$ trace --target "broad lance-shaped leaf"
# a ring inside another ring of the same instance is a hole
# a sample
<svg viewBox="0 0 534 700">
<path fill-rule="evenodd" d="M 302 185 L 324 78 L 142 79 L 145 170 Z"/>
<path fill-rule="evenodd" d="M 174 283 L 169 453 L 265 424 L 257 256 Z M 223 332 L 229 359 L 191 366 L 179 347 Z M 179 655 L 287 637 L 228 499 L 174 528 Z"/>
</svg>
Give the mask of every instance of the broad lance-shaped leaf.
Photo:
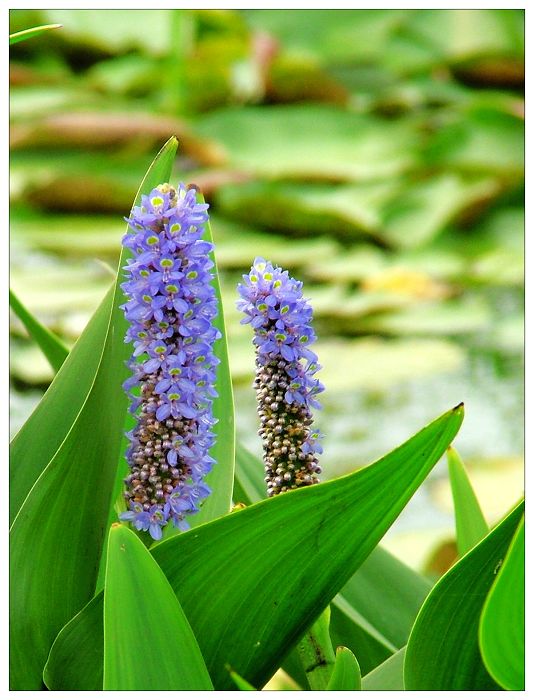
<svg viewBox="0 0 534 700">
<path fill-rule="evenodd" d="M 336 651 L 336 658 L 334 668 L 328 684 L 326 690 L 336 691 L 351 690 L 361 690 L 361 674 L 358 662 L 351 650 L 345 647 L 339 646 Z"/>
<path fill-rule="evenodd" d="M 104 599 L 104 690 L 213 690 L 212 684 L 192 630 L 167 579 L 139 537 L 123 525 L 115 524 L 110 528 Z"/>
<path fill-rule="evenodd" d="M 58 337 L 39 322 L 26 308 L 11 289 L 9 292 L 9 300 L 10 306 L 23 324 L 30 336 L 40 348 L 55 372 L 59 370 L 69 352 L 67 348 Z"/>
<path fill-rule="evenodd" d="M 454 504 L 456 527 L 456 535 L 458 552 L 461 557 L 480 541 L 490 531 L 486 522 L 464 465 L 458 453 L 452 446 L 447 449 L 447 457 L 450 481 Z"/>
<path fill-rule="evenodd" d="M 362 679 L 361 689 L 365 691 L 390 690 L 404 690 L 403 669 L 406 647 L 403 647 L 387 659 Z"/>
<path fill-rule="evenodd" d="M 60 413 L 66 397 L 56 390 L 48 401 L 54 405 L 50 417 L 40 411 L 39 420 L 47 425 L 45 430 L 31 434 L 31 442 L 42 441 L 57 428 L 64 437 L 46 467 L 41 462 L 32 482 L 26 484 L 29 492 L 13 523 L 10 544 L 10 617 L 10 660 L 11 688 L 28 690 L 41 688 L 43 668 L 53 640 L 63 625 L 81 609 L 94 593 L 119 452 L 126 409 L 126 397 L 122 387 L 129 348 L 124 344 L 125 320 L 119 307 L 123 298 L 118 283 L 96 313 L 97 338 L 85 334 L 81 348 L 70 354 L 57 376 L 58 383 L 74 394 L 79 381 L 75 370 L 81 356 L 97 355 L 94 378 L 85 378 L 87 395 L 74 414 L 70 430 L 61 420 L 56 427 L 51 420 Z M 146 191 L 169 177 L 177 146 L 176 139 L 171 139 L 160 152 L 144 179 L 139 192 Z M 14 464 L 16 470 L 28 465 Z"/>
<path fill-rule="evenodd" d="M 507 690 L 524 690 L 525 686 L 525 534 L 524 517 L 518 527 L 503 563 L 488 595 L 481 616 L 479 634 L 479 646 L 486 667 L 494 679 Z"/>
<path fill-rule="evenodd" d="M 331 603 L 330 633 L 334 646 L 345 646 L 358 651 L 358 660 L 363 674 L 367 674 L 405 644 L 418 611 L 431 588 L 431 582 L 411 569 L 379 545 L 373 551 Z M 262 463 L 238 442 L 236 453 L 236 479 L 234 489 L 234 500 L 250 504 L 266 497 Z M 293 653 L 284 662 L 284 669 L 302 686 L 306 686 L 305 675 Z"/>
<path fill-rule="evenodd" d="M 405 686 L 407 690 L 494 690 L 500 688 L 487 672 L 480 654 L 478 640 L 479 621 L 485 599 L 494 581 L 524 510 L 524 503 L 520 502 L 484 539 L 453 566 L 435 585 L 420 611 L 408 642 L 404 667 Z"/>
<path fill-rule="evenodd" d="M 194 632 L 216 689 L 233 689 L 232 681 L 226 669 L 227 664 L 255 687 L 262 687 L 280 665 L 287 654 L 374 548 L 455 436 L 462 422 L 464 408 L 461 404 L 431 423 L 405 443 L 372 465 L 345 476 L 318 485 L 292 491 L 233 512 L 216 520 L 156 544 L 150 550 L 175 591 Z M 47 664 L 46 677 L 53 683 L 51 689 L 62 689 L 65 661 L 69 662 L 68 679 L 77 683 L 75 689 L 93 689 L 98 672 L 87 660 L 95 658 L 94 649 L 102 643 L 94 607 L 102 606 L 102 594 L 59 635 Z"/>
<path fill-rule="evenodd" d="M 41 401 L 13 439 L 10 452 L 10 523 L 12 522 L 28 493 L 56 452 L 73 424 L 93 384 L 107 332 L 114 289 L 110 289 L 69 354 Z"/>
</svg>

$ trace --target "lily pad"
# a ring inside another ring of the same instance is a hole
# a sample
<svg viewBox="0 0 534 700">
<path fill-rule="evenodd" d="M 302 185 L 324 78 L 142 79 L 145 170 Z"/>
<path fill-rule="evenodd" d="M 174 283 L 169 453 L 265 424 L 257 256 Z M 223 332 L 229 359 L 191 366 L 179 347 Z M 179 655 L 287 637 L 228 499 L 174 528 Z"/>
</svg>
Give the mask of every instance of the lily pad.
<svg viewBox="0 0 534 700">
<path fill-rule="evenodd" d="M 494 199 L 500 191 L 499 183 L 494 178 L 477 178 L 468 180 L 453 173 L 444 173 L 410 186 L 389 202 L 384 213 L 384 228 L 383 235 L 390 244 L 403 248 L 415 248 L 429 241 L 448 225 L 458 218 L 466 210 Z"/>
<path fill-rule="evenodd" d="M 315 104 L 308 105 L 231 108 L 219 110 L 195 121 L 193 127 L 197 135 L 217 141 L 224 147 L 228 164 L 257 176 L 275 178 L 306 178 L 324 180 L 366 180 L 397 175 L 414 167 L 417 161 L 415 154 L 417 139 L 414 125 L 400 121 L 395 122 L 357 114 L 338 108 Z"/>
<path fill-rule="evenodd" d="M 387 333 L 405 335 L 444 335 L 481 332 L 490 328 L 491 316 L 488 304 L 481 298 L 474 298 L 459 301 L 455 300 L 444 302 L 426 302 L 394 312 L 377 315 L 359 320 L 359 330 L 371 333 Z"/>
<path fill-rule="evenodd" d="M 77 9 L 55 9 L 53 10 L 44 10 L 46 16 L 64 25 L 65 34 L 72 41 L 112 53 L 116 53 L 134 48 L 140 48 L 152 54 L 159 55 L 166 53 L 172 45 L 171 24 L 171 10 L 137 10 L 129 9 L 126 22 L 124 10 L 111 10 L 107 8 L 105 12 Z"/>
<path fill-rule="evenodd" d="M 268 31 L 276 37 L 287 52 L 298 55 L 307 55 L 323 62 L 360 61 L 379 57 L 393 29 L 405 20 L 406 11 L 389 9 L 375 10 L 344 10 L 312 9 L 281 11 L 261 9 L 244 11 L 250 25 L 259 30 Z"/>
<path fill-rule="evenodd" d="M 453 168 L 467 174 L 485 174 L 499 177 L 503 183 L 515 185 L 522 180 L 524 165 L 524 122 L 521 118 L 490 108 L 471 109 L 462 114 L 457 115 L 454 121 L 440 130 L 430 143 L 427 154 L 429 165 L 433 167 Z"/>
<path fill-rule="evenodd" d="M 382 220 L 381 209 L 399 188 L 397 180 L 387 179 L 379 182 L 365 182 L 358 184 L 330 184 L 257 181 L 223 186 L 216 192 L 216 203 L 226 216 L 275 231 L 287 231 L 294 235 L 327 234 L 333 237 L 348 239 L 366 236 L 382 238 Z"/>
</svg>

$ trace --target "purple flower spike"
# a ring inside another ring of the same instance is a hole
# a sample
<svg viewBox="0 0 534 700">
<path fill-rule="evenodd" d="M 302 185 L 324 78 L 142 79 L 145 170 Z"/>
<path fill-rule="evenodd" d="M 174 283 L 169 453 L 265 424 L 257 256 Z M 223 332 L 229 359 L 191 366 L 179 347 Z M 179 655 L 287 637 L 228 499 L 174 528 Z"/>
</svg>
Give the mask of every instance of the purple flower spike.
<svg viewBox="0 0 534 700">
<path fill-rule="evenodd" d="M 130 521 L 136 529 L 146 531 L 157 541 L 163 536 L 163 529 L 169 522 L 183 531 L 189 527 L 185 517 L 198 512 L 200 503 L 210 492 L 203 480 L 215 461 L 207 454 L 214 441 L 212 403 L 214 395 L 215 368 L 219 361 L 213 353 L 213 343 L 221 335 L 212 323 L 218 311 L 212 280 L 211 244 L 201 240 L 208 217 L 207 205 L 197 203 L 195 188 L 187 189 L 182 184 L 176 189 L 164 183 L 142 198 L 142 205 L 134 208 L 128 221 L 130 229 L 122 241 L 134 254 L 125 267 L 126 280 L 121 286 L 128 301 L 122 306 L 130 325 L 124 342 L 133 342 L 133 353 L 128 365 L 133 374 L 123 385 L 131 398 L 130 411 L 136 419 L 136 426 L 127 435 L 130 442 L 126 455 L 130 471 L 125 481 L 128 510 L 119 516 L 121 520 Z"/>
<path fill-rule="evenodd" d="M 302 296 L 302 283 L 290 277 L 288 273 L 261 258 L 256 258 L 249 274 L 243 276 L 243 283 L 237 286 L 241 299 L 236 306 L 245 314 L 242 323 L 250 323 L 254 331 L 254 344 L 256 348 L 256 375 L 254 386 L 256 390 L 261 427 L 259 433 L 262 439 L 268 496 L 272 496 L 288 490 L 317 483 L 321 470 L 316 455 L 322 452 L 319 442 L 321 434 L 313 429 L 311 408 L 321 408 L 315 397 L 325 389 L 314 375 L 320 368 L 315 353 L 308 347 L 316 338 L 312 325 L 312 308 Z"/>
</svg>

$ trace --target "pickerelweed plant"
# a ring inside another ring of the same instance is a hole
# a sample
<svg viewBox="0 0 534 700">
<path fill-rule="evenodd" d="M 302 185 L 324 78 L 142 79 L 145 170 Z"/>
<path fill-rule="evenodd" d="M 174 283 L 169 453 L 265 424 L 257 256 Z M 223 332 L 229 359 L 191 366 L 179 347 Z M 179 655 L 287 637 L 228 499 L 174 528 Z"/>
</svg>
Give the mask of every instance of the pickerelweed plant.
<svg viewBox="0 0 534 700">
<path fill-rule="evenodd" d="M 219 283 L 207 207 L 197 189 L 168 185 L 178 143 L 171 138 L 150 166 L 131 209 L 116 281 L 70 352 L 12 294 L 11 305 L 57 372 L 46 394 L 12 442 L 10 469 L 10 685 L 13 690 L 260 690 L 282 666 L 293 687 L 318 690 L 459 690 L 520 689 L 524 682 L 521 626 L 523 622 L 521 583 L 524 568 L 522 502 L 491 529 L 487 526 L 458 453 L 449 448 L 462 423 L 463 404 L 452 408 L 375 463 L 337 478 L 328 478 L 328 448 L 320 459 L 326 477 L 319 482 L 320 433 L 313 424 L 320 384 L 311 311 L 300 281 L 259 257 L 239 288 L 239 307 L 252 327 L 256 358 L 256 388 L 263 462 L 234 440 L 234 406 Z M 454 500 L 460 559 L 434 584 L 378 545 L 437 461 L 447 452 Z"/>
</svg>

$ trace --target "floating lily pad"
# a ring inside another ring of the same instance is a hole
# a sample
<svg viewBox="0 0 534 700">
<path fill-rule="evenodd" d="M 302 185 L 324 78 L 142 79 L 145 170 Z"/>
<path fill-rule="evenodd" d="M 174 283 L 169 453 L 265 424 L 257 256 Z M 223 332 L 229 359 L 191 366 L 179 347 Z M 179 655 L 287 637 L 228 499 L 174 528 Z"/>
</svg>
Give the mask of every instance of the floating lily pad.
<svg viewBox="0 0 534 700">
<path fill-rule="evenodd" d="M 42 313 L 57 314 L 67 311 L 84 309 L 93 310 L 97 307 L 109 286 L 109 277 L 99 268 L 96 273 L 86 266 L 82 265 L 74 266 L 68 268 L 44 267 L 40 269 L 37 278 L 34 269 L 24 270 L 13 269 L 11 275 L 11 281 L 13 289 L 17 295 L 32 312 L 38 315 Z"/>
<path fill-rule="evenodd" d="M 215 198 L 216 203 L 227 216 L 275 231 L 287 231 L 294 235 L 327 234 L 336 238 L 358 238 L 363 235 L 381 238 L 382 221 L 381 208 L 399 188 L 398 182 L 388 179 L 380 182 L 361 183 L 357 185 L 339 185 L 310 183 L 272 182 L 252 182 L 222 186 L 217 192 Z"/>
<path fill-rule="evenodd" d="M 270 260 L 275 264 L 290 268 L 304 268 L 313 260 L 327 258 L 335 258 L 339 253 L 339 247 L 334 240 L 324 237 L 305 240 L 269 233 L 222 218 L 218 215 L 212 215 L 211 221 L 217 248 L 217 255 L 218 265 L 223 268 L 239 268 L 243 274 L 249 270 L 255 257 L 260 256 Z"/>
<path fill-rule="evenodd" d="M 349 341 L 335 340 L 317 341 L 315 348 L 318 356 L 335 358 L 335 362 L 330 362 L 321 369 L 320 379 L 330 391 L 365 390 L 380 390 L 399 382 L 437 373 L 445 373 L 459 369 L 464 361 L 464 352 L 457 344 L 444 340 L 416 340 L 412 339 L 388 341 L 376 338 L 367 338 Z"/>
<path fill-rule="evenodd" d="M 307 266 L 307 273 L 312 279 L 323 282 L 358 282 L 366 277 L 383 269 L 387 264 L 387 255 L 380 249 L 371 245 L 361 244 L 335 257 L 316 257 Z"/>
<path fill-rule="evenodd" d="M 457 116 L 453 123 L 441 129 L 430 143 L 427 154 L 429 164 L 434 167 L 454 168 L 466 174 L 483 174 L 500 177 L 503 182 L 514 185 L 522 180 L 524 165 L 524 120 L 495 109 L 472 109 Z"/>
<path fill-rule="evenodd" d="M 478 178 L 467 180 L 452 173 L 445 173 L 427 180 L 415 183 L 405 189 L 396 197 L 389 201 L 384 212 L 384 229 L 382 234 L 390 244 L 403 248 L 415 248 L 435 237 L 443 228 L 461 216 L 462 212 L 480 205 L 486 205 L 495 198 L 500 191 L 499 183 L 494 178 Z"/>
<path fill-rule="evenodd" d="M 341 10 L 333 11 L 328 9 L 289 11 L 266 10 L 245 10 L 245 16 L 252 27 L 272 33 L 280 42 L 286 51 L 296 54 L 311 56 L 320 61 L 342 61 L 378 58 L 393 29 L 405 20 L 406 12 L 401 10 Z"/>
<path fill-rule="evenodd" d="M 141 48 L 150 53 L 158 55 L 166 53 L 172 45 L 171 22 L 171 10 L 138 10 L 128 9 L 126 22 L 125 11 L 108 9 L 104 12 L 100 11 L 77 9 L 55 9 L 53 10 L 44 10 L 45 16 L 63 24 L 65 33 L 71 41 L 114 53 L 136 48 Z"/>
<path fill-rule="evenodd" d="M 227 161 L 232 166 L 260 176 L 321 179 L 326 180 L 367 180 L 380 177 L 389 177 L 406 171 L 416 164 L 415 150 L 417 139 L 414 125 L 400 121 L 394 122 L 357 114 L 334 107 L 310 104 L 293 106 L 251 107 L 223 109 L 196 120 L 192 126 L 197 134 L 219 142 L 226 150 Z"/>
<path fill-rule="evenodd" d="M 35 249 L 53 252 L 60 255 L 94 257 L 100 255 L 118 257 L 120 251 L 121 241 L 124 231 L 124 223 L 121 217 L 89 216 L 78 215 L 66 216 L 49 215 L 45 218 L 37 217 L 29 217 L 15 214 L 11 218 L 10 234 L 13 240 Z"/>
<path fill-rule="evenodd" d="M 445 335 L 480 332 L 489 328 L 491 323 L 491 315 L 489 307 L 482 299 L 472 299 L 463 301 L 454 300 L 440 303 L 430 302 L 424 303 L 391 313 L 386 313 L 360 320 L 359 325 L 360 331 L 406 335 Z"/>
<path fill-rule="evenodd" d="M 520 54 L 524 47 L 522 26 L 524 19 L 523 10 L 456 9 L 440 10 L 420 10 L 412 14 L 410 22 L 411 29 L 433 46 L 449 61 L 458 61 L 477 56 Z"/>
</svg>

